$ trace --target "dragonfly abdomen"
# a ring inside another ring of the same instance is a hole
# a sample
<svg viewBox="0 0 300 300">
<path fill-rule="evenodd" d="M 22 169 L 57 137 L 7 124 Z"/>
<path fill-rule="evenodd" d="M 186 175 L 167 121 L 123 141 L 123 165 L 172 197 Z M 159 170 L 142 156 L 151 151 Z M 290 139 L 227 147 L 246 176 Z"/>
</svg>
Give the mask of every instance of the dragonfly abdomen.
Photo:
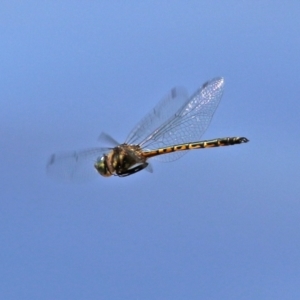
<svg viewBox="0 0 300 300">
<path fill-rule="evenodd" d="M 245 143 L 249 141 L 247 138 L 243 137 L 228 137 L 224 138 L 219 138 L 210 140 L 206 140 L 202 141 L 176 145 L 157 149 L 155 150 L 147 151 L 143 152 L 143 156 L 147 157 L 148 158 L 164 154 L 171 153 L 177 151 L 182 151 L 196 149 L 208 148 L 224 146 L 228 146 L 238 144 Z"/>
<path fill-rule="evenodd" d="M 209 140 L 191 143 L 189 145 L 189 149 L 207 148 L 224 146 L 228 146 L 238 144 L 245 143 L 249 141 L 247 138 L 243 137 L 228 137 L 224 138 L 220 138 Z"/>
</svg>

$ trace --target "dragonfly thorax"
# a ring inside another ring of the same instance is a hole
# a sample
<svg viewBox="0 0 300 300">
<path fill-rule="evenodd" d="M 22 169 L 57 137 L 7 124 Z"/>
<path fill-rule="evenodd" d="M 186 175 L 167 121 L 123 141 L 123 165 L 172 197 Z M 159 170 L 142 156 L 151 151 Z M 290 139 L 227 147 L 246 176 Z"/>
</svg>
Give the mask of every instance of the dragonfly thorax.
<svg viewBox="0 0 300 300">
<path fill-rule="evenodd" d="M 102 156 L 94 165 L 99 174 L 105 177 L 108 177 L 112 175 L 121 176 L 126 176 L 137 172 L 141 170 L 147 166 L 146 159 L 143 155 L 140 146 L 135 145 L 122 144 L 112 149 L 109 153 Z"/>
</svg>

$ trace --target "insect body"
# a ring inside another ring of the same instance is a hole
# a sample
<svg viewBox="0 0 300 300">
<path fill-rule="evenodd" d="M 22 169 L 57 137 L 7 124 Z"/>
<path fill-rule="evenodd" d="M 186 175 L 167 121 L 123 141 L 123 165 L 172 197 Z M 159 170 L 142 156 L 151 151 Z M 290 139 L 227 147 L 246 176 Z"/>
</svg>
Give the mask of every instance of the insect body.
<svg viewBox="0 0 300 300">
<path fill-rule="evenodd" d="M 224 78 L 216 78 L 207 82 L 189 98 L 184 88 L 175 88 L 164 98 L 160 101 L 154 109 L 141 120 L 131 132 L 126 140 L 124 144 L 119 144 L 106 134 L 102 134 L 102 138 L 111 143 L 115 147 L 107 148 L 98 148 L 72 153 L 52 155 L 47 166 L 48 172 L 58 177 L 63 177 L 69 179 L 74 179 L 95 173 L 95 169 L 102 176 L 107 177 L 114 175 L 122 177 L 131 175 L 144 169 L 150 169 L 149 159 L 153 157 L 157 157 L 162 160 L 167 161 L 178 159 L 189 150 L 234 145 L 248 142 L 248 139 L 244 137 L 232 137 L 220 138 L 203 141 L 198 141 L 207 128 L 220 101 L 223 93 L 224 85 Z"/>
</svg>

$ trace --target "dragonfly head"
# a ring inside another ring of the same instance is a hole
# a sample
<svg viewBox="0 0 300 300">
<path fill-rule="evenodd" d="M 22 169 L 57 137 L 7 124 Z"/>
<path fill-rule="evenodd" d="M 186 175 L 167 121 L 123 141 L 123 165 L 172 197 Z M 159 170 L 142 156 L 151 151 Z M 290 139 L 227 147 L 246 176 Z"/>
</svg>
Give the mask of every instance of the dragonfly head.
<svg viewBox="0 0 300 300">
<path fill-rule="evenodd" d="M 112 175 L 108 168 L 107 164 L 106 157 L 104 154 L 94 165 L 94 166 L 100 175 L 105 176 L 103 177 L 108 177 Z"/>
</svg>

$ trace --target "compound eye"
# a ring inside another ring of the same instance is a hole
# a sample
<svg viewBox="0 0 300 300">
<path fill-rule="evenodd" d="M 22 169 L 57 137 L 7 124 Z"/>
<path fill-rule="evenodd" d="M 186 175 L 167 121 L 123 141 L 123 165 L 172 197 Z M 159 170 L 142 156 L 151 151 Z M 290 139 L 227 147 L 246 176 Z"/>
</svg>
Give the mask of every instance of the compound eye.
<svg viewBox="0 0 300 300">
<path fill-rule="evenodd" d="M 95 165 L 94 166 L 100 175 L 105 176 L 103 177 L 107 177 L 111 176 L 111 174 L 108 169 L 106 160 L 105 158 L 107 157 L 103 156 L 95 163 Z"/>
</svg>

